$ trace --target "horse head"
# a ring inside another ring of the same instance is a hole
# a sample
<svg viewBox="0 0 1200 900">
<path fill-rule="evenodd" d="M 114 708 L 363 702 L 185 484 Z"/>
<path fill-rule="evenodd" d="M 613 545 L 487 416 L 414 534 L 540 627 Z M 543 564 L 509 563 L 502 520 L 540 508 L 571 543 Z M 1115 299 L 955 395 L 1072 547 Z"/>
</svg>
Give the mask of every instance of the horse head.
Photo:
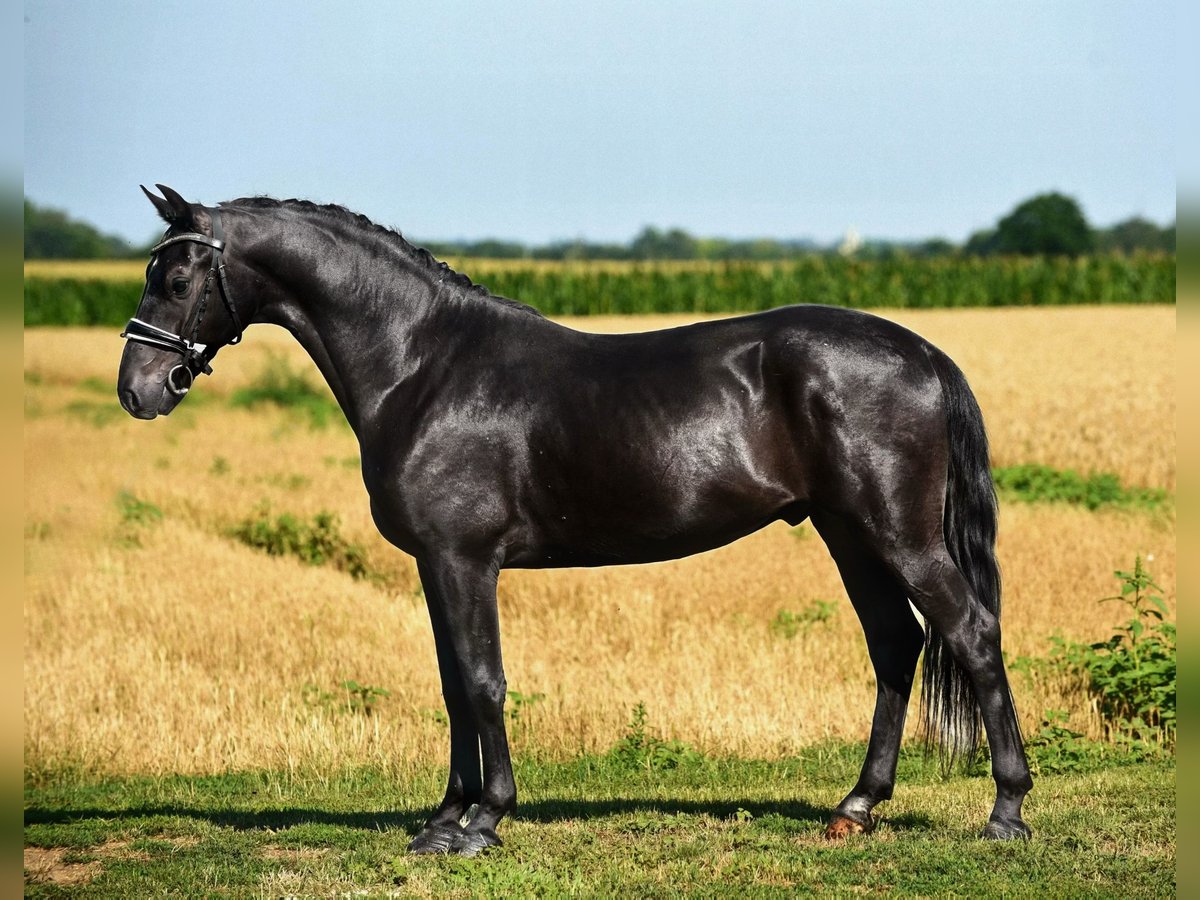
<svg viewBox="0 0 1200 900">
<path fill-rule="evenodd" d="M 168 226 L 163 238 L 151 251 L 143 294 L 136 313 L 121 336 L 128 339 L 120 364 L 117 389 L 121 405 L 132 415 L 143 420 L 170 413 L 188 392 L 196 375 L 211 372 L 210 362 L 220 347 L 240 340 L 243 325 L 226 285 L 222 260 L 224 244 L 218 212 L 188 202 L 171 188 L 158 184 L 162 198 L 141 187 Z M 218 293 L 223 303 L 213 302 Z"/>
</svg>

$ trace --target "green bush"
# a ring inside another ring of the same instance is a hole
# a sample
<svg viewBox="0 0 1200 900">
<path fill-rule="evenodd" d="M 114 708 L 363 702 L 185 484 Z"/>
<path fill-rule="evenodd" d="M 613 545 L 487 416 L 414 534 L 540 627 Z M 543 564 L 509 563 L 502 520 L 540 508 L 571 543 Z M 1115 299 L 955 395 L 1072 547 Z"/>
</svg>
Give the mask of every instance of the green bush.
<svg viewBox="0 0 1200 900">
<path fill-rule="evenodd" d="M 275 556 L 293 556 L 310 565 L 330 565 L 358 579 L 380 577 L 370 568 L 365 549 L 341 536 L 337 518 L 329 512 L 319 512 L 308 523 L 287 513 L 272 517 L 264 505 L 256 514 L 229 529 L 229 535 L 247 545 Z"/>
</svg>

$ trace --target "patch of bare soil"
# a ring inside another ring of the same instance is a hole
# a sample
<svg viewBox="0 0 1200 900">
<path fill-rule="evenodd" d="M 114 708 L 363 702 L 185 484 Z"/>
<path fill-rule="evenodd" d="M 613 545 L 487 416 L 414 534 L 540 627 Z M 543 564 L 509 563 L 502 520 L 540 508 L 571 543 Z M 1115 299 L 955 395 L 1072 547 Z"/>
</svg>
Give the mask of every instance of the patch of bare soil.
<svg viewBox="0 0 1200 900">
<path fill-rule="evenodd" d="M 24 849 L 24 869 L 26 880 L 33 883 L 47 883 L 65 885 L 87 884 L 101 873 L 103 867 L 99 861 L 92 861 L 84 863 L 65 863 L 63 859 L 67 851 L 62 848 L 28 848 Z"/>
</svg>

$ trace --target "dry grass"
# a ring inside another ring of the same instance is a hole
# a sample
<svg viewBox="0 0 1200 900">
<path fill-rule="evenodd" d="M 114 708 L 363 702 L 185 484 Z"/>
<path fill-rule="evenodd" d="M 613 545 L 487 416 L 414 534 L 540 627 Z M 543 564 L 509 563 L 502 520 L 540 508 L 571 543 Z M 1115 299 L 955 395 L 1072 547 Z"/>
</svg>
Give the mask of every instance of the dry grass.
<svg viewBox="0 0 1200 900">
<path fill-rule="evenodd" d="M 253 767 L 327 770 L 361 762 L 393 768 L 444 757 L 445 735 L 430 632 L 412 562 L 376 536 L 354 459 L 357 448 L 348 429 L 311 430 L 284 414 L 236 410 L 211 399 L 251 380 L 271 351 L 302 357 L 281 331 L 255 328 L 244 346 L 221 354 L 216 373 L 169 419 L 148 424 L 92 411 L 116 406 L 111 386 L 121 345 L 113 333 L 84 330 L 43 330 L 26 333 L 25 762 L 33 772 L 68 765 L 104 772 L 204 772 Z M 509 688 L 546 698 L 528 709 L 514 737 L 518 750 L 562 756 L 609 747 L 621 734 L 633 703 L 645 701 L 653 728 L 709 750 L 771 756 L 826 737 L 862 738 L 867 730 L 874 683 L 861 635 L 822 542 L 776 525 L 720 551 L 673 563 L 601 570 L 505 572 L 500 586 Z M 1135 483 L 1174 487 L 1173 310 L 1141 308 L 938 312 L 895 316 L 945 346 L 962 364 L 983 401 L 999 463 L 1035 462 L 1115 471 Z M 1044 653 L 1050 633 L 1098 639 L 1121 613 L 1095 601 L 1113 591 L 1111 572 L 1142 552 L 1174 602 L 1175 521 L 1141 514 L 1013 505 L 1002 510 L 1000 553 L 1006 576 L 1006 649 L 1009 654 Z M 343 573 L 264 556 L 222 537 L 223 526 L 249 515 L 264 498 L 276 509 L 306 516 L 327 508 L 390 576 L 386 587 L 352 580 Z M 345 678 L 391 690 L 375 717 L 305 703 L 306 683 L 334 692 Z M 800 610 L 816 599 L 839 600 L 833 619 L 789 640 L 768 625 L 780 609 Z M 1044 708 L 1072 704 L 1055 686 L 1016 683 L 1016 695 L 1028 726 Z M 122 525 L 115 498 L 122 489 L 159 506 L 164 518 L 142 526 Z M 1093 713 L 1076 707 L 1074 724 L 1097 733 Z M 587 319 L 583 324 L 612 331 L 631 323 Z"/>
</svg>

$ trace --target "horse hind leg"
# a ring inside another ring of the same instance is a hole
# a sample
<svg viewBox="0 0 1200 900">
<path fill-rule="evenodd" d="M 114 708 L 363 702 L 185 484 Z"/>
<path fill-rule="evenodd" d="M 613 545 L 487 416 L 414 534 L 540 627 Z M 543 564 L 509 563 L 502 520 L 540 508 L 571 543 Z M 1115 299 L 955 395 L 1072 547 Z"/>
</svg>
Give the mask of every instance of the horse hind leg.
<svg viewBox="0 0 1200 900">
<path fill-rule="evenodd" d="M 1033 785 L 1001 652 L 1000 620 L 974 595 L 971 586 L 943 543 L 920 549 L 895 548 L 887 560 L 911 600 L 944 643 L 958 672 L 947 659 L 931 660 L 927 656 L 923 678 L 932 678 L 931 670 L 937 670 L 939 678 L 963 679 L 976 703 L 968 707 L 968 700 L 955 692 L 952 706 L 942 710 L 939 723 L 927 718 L 926 726 L 929 730 L 940 724 L 969 722 L 979 709 L 992 757 L 992 772 L 996 785 L 996 801 L 982 836 L 991 839 L 1029 838 L 1031 831 L 1020 816 L 1023 800 Z M 956 735 L 943 735 L 954 746 Z"/>
<path fill-rule="evenodd" d="M 870 833 L 876 823 L 872 812 L 877 803 L 891 798 L 895 782 L 897 762 L 916 665 L 924 640 L 924 632 L 910 608 L 905 590 L 883 564 L 843 522 L 819 514 L 813 516 L 813 524 L 824 539 L 836 563 L 853 606 L 862 624 L 876 678 L 876 702 L 867 752 L 858 781 L 833 812 L 824 836 L 832 840 L 856 833 Z"/>
</svg>

